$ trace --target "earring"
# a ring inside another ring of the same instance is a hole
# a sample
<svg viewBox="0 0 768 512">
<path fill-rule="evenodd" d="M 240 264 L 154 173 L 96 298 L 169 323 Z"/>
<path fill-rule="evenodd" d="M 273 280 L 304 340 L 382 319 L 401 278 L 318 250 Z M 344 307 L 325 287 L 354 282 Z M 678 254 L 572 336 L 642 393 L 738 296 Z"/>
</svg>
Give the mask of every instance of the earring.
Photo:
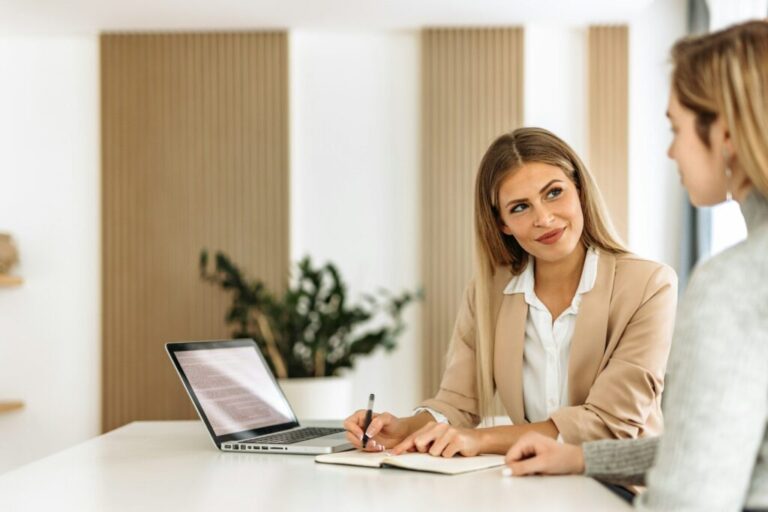
<svg viewBox="0 0 768 512">
<path fill-rule="evenodd" d="M 731 169 L 729 165 L 729 156 L 727 150 L 723 148 L 723 157 L 725 165 L 726 189 L 726 201 L 732 201 L 731 185 L 732 173 Z"/>
</svg>

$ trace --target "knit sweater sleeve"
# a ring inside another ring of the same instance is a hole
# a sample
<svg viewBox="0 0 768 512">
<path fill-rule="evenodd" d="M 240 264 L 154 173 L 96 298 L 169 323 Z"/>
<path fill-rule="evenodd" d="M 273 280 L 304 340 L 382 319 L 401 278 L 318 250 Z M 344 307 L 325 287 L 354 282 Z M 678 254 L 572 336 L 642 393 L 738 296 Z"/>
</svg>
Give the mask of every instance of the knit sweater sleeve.
<svg viewBox="0 0 768 512">
<path fill-rule="evenodd" d="M 645 485 L 645 473 L 653 466 L 659 439 L 658 437 L 630 440 L 604 440 L 585 443 L 582 445 L 585 464 L 585 474 L 600 480 L 621 485 Z"/>
</svg>

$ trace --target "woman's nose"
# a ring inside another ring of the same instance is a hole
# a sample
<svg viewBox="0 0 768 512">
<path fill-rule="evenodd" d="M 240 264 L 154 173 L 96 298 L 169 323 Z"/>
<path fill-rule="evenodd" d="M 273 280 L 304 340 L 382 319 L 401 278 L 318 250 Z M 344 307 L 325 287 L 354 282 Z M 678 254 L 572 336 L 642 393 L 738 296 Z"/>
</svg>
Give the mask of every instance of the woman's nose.
<svg viewBox="0 0 768 512">
<path fill-rule="evenodd" d="M 551 224 L 553 216 L 550 210 L 542 206 L 540 206 L 535 208 L 535 216 L 534 225 L 537 227 L 545 227 Z"/>
</svg>

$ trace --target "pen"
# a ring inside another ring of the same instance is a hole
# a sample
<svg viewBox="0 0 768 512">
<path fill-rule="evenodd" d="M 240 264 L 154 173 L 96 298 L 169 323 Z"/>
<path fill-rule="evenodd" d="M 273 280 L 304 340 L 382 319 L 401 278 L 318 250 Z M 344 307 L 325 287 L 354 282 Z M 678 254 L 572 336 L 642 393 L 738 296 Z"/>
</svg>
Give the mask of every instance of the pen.
<svg viewBox="0 0 768 512">
<path fill-rule="evenodd" d="M 367 435 L 367 429 L 369 428 L 372 418 L 372 414 L 375 396 L 372 392 L 369 396 L 368 405 L 365 418 L 364 425 L 363 429 L 364 433 L 362 440 L 362 447 L 365 448 L 369 439 Z"/>
</svg>

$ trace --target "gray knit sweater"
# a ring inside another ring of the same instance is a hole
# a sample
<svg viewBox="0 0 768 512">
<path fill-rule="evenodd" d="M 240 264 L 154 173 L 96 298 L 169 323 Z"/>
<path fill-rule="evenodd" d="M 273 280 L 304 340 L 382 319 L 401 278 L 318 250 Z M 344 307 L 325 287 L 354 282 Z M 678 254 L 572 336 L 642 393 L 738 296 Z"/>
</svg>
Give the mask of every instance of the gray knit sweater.
<svg viewBox="0 0 768 512">
<path fill-rule="evenodd" d="M 720 512 L 744 509 L 768 509 L 768 309 L 768 200 L 753 191 L 741 205 L 749 233 L 746 240 L 700 265 L 695 272 L 680 305 L 672 345 L 663 404 L 666 433 L 660 438 L 598 441 L 583 444 L 586 474 L 606 481 L 623 484 L 647 484 L 648 490 L 634 501 L 639 510 L 712 511 Z"/>
</svg>

